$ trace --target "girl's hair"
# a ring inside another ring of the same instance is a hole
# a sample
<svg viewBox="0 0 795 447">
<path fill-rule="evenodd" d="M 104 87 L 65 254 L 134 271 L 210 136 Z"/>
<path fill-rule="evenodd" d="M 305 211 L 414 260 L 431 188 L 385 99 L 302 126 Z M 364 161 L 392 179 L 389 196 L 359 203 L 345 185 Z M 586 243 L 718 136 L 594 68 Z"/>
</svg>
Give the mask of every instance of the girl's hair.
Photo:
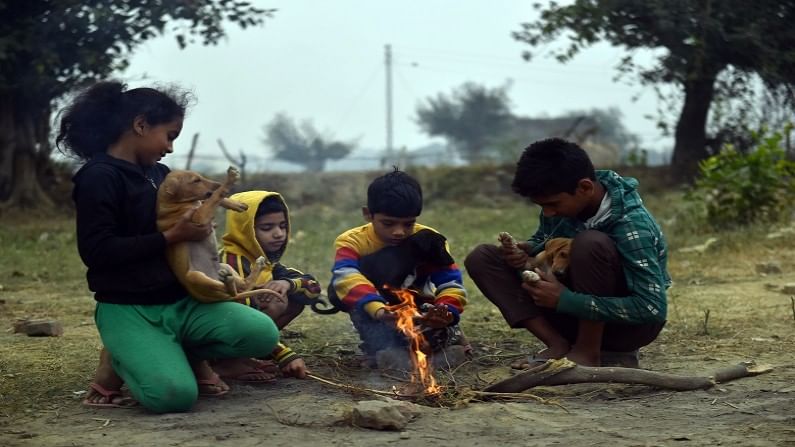
<svg viewBox="0 0 795 447">
<path fill-rule="evenodd" d="M 56 139 L 56 146 L 63 152 L 69 152 L 86 161 L 98 153 L 105 152 L 109 146 L 118 140 L 124 132 L 131 128 L 136 117 L 143 116 L 149 125 L 157 125 L 184 118 L 186 110 L 193 97 L 190 93 L 171 88 L 163 91 L 152 88 L 138 88 L 127 90 L 125 84 L 115 81 L 106 81 L 97 83 L 78 94 L 66 108 L 61 112 L 60 129 Z"/>
</svg>

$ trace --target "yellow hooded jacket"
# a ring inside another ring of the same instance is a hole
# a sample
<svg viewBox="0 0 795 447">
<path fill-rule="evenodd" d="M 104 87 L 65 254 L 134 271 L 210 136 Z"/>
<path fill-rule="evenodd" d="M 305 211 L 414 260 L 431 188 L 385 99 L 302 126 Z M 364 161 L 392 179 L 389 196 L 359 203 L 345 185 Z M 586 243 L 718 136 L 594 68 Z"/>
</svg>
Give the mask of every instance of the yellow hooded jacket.
<svg viewBox="0 0 795 447">
<path fill-rule="evenodd" d="M 289 301 L 309 305 L 317 301 L 321 289 L 314 277 L 298 270 L 287 267 L 279 262 L 288 245 L 291 232 L 289 210 L 280 194 L 268 191 L 247 191 L 232 195 L 230 199 L 245 203 L 249 206 L 245 212 L 226 211 L 226 232 L 223 236 L 220 257 L 221 262 L 227 263 L 243 277 L 247 275 L 253 262 L 260 256 L 264 256 L 269 260 L 255 284 L 263 284 L 273 280 L 287 280 L 292 284 L 288 296 Z M 254 224 L 258 207 L 267 197 L 276 197 L 284 206 L 287 223 L 287 233 L 284 246 L 277 252 L 265 253 L 256 238 Z M 271 355 L 281 367 L 299 356 L 280 343 Z"/>
</svg>

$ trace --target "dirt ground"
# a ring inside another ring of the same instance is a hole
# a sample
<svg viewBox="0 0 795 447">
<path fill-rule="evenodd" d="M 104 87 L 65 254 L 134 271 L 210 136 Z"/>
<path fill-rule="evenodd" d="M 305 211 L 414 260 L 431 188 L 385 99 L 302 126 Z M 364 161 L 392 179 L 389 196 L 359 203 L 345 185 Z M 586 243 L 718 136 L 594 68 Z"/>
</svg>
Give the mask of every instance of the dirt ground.
<svg viewBox="0 0 795 447">
<path fill-rule="evenodd" d="M 613 384 L 585 384 L 535 388 L 529 392 L 548 400 L 546 404 L 532 399 L 517 401 L 466 401 L 466 387 L 479 388 L 513 374 L 507 364 L 513 355 L 529 348 L 522 333 L 488 344 L 475 342 L 477 357 L 449 375 L 439 377 L 459 391 L 443 401 L 420 406 L 420 414 L 401 431 L 380 431 L 350 426 L 343 415 L 356 401 L 378 399 L 366 393 L 354 393 L 313 380 L 282 379 L 275 384 L 257 386 L 234 384 L 232 392 L 221 398 L 200 400 L 192 413 L 155 415 L 140 409 L 89 409 L 79 405 L 79 398 L 66 391 L 47 409 L 25 409 L 0 420 L 0 446 L 126 446 L 155 445 L 172 446 L 339 445 L 354 446 L 435 444 L 465 446 L 488 445 L 581 445 L 642 446 L 694 445 L 795 446 L 795 325 L 788 298 L 755 278 L 708 286 L 695 280 L 671 295 L 672 317 L 686 307 L 678 304 L 705 294 L 723 299 L 732 311 L 712 322 L 714 335 L 698 334 L 697 321 L 684 319 L 666 328 L 658 341 L 642 351 L 642 368 L 686 375 L 708 375 L 719 369 L 748 359 L 774 367 L 771 373 L 718 385 L 711 390 L 676 392 L 647 387 Z M 307 356 L 313 371 L 337 382 L 386 391 L 399 382 L 393 377 L 384 377 L 372 371 L 342 366 L 352 352 L 331 346 L 325 351 L 337 354 L 338 359 L 328 361 L 333 355 Z M 753 325 L 732 325 L 740 313 L 743 319 L 765 316 Z M 780 276 L 776 283 L 793 282 L 794 277 Z M 494 324 L 488 314 L 481 317 L 483 324 Z"/>
</svg>

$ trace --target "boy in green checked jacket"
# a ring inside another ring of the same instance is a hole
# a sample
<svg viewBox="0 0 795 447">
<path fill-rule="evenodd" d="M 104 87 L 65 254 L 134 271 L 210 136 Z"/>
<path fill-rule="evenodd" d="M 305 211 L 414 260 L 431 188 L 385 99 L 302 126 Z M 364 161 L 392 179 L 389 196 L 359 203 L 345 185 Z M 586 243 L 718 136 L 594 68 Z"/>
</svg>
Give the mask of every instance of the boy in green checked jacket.
<svg viewBox="0 0 795 447">
<path fill-rule="evenodd" d="M 539 228 L 529 240 L 518 244 L 519 250 L 511 250 L 493 245 L 480 245 L 467 257 L 465 264 L 467 271 L 483 294 L 498 307 L 511 328 L 525 328 L 547 347 L 514 367 L 525 367 L 548 359 L 565 357 L 581 365 L 600 366 L 610 357 L 619 357 L 624 366 L 637 366 L 637 350 L 655 340 L 666 321 L 666 291 L 671 282 L 666 266 L 667 246 L 659 227 L 644 205 L 637 191 L 637 180 L 623 177 L 612 171 L 595 171 L 587 153 L 575 143 L 554 138 L 535 142 L 526 148 L 520 158 L 512 185 L 513 190 L 541 207 Z M 543 251 L 546 241 L 558 237 L 573 238 L 568 271 L 563 279 L 539 270 L 541 281 L 524 283 L 517 272 L 529 257 Z"/>
</svg>

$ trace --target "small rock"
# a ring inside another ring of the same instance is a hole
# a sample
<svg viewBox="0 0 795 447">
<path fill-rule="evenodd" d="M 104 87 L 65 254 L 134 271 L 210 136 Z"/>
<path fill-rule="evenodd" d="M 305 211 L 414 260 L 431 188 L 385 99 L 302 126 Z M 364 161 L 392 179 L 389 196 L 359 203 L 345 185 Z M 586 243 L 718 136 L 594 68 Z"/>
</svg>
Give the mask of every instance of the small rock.
<svg viewBox="0 0 795 447">
<path fill-rule="evenodd" d="M 410 434 L 407 432 L 401 432 L 400 435 L 400 439 L 408 439 L 410 438 Z"/>
<path fill-rule="evenodd" d="M 29 336 L 61 336 L 64 332 L 62 324 L 58 320 L 44 319 L 29 320 L 27 319 L 15 322 L 13 328 L 15 333 L 23 333 Z"/>
<path fill-rule="evenodd" d="M 350 411 L 350 421 L 352 425 L 365 428 L 370 428 L 380 430 L 401 430 L 406 427 L 409 421 L 418 415 L 419 413 L 414 404 L 392 400 L 388 401 L 372 400 L 368 401 L 360 401 Z"/>
<path fill-rule="evenodd" d="M 777 262 L 768 262 L 766 263 L 762 263 L 756 264 L 755 269 L 757 273 L 762 274 L 778 274 L 782 273 L 781 265 Z"/>
<path fill-rule="evenodd" d="M 795 294 L 795 283 L 790 283 L 783 285 L 779 292 L 786 294 L 791 294 L 789 295 Z"/>
</svg>

